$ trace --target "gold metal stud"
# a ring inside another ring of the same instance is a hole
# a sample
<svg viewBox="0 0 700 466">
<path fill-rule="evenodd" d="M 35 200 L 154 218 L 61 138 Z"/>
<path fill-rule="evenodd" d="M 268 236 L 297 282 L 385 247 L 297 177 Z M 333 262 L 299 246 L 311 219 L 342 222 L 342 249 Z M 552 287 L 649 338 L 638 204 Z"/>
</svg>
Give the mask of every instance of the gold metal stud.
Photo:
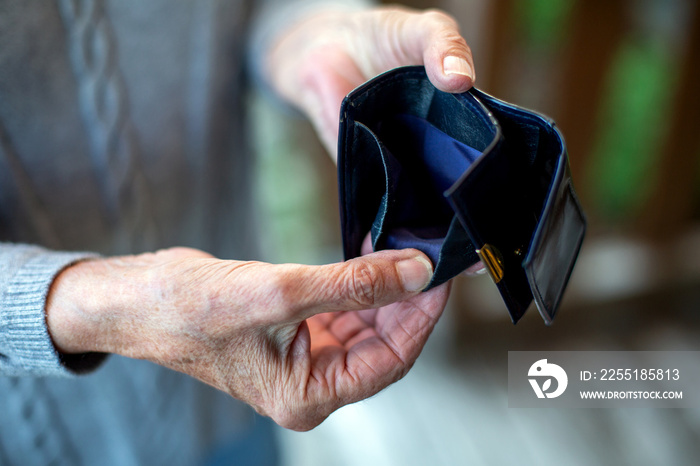
<svg viewBox="0 0 700 466">
<path fill-rule="evenodd" d="M 495 283 L 499 283 L 504 278 L 504 269 L 503 258 L 499 250 L 494 246 L 487 243 L 481 248 L 476 251 L 491 277 Z"/>
</svg>

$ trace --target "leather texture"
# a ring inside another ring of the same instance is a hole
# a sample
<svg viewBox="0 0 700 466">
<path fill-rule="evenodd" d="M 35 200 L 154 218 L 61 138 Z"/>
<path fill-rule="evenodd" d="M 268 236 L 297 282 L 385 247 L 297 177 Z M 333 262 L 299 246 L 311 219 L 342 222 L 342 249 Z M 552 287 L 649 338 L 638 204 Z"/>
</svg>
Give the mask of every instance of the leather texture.
<svg viewBox="0 0 700 466">
<path fill-rule="evenodd" d="M 586 220 L 573 188 L 563 136 L 549 118 L 504 102 L 475 89 L 462 94 L 450 94 L 439 91 L 429 82 L 423 67 L 404 67 L 387 72 L 357 88 L 346 97 L 341 106 L 338 160 L 342 237 L 345 259 L 359 256 L 364 237 L 370 232 L 374 250 L 413 247 L 426 253 L 434 263 L 435 274 L 427 290 L 447 281 L 478 261 L 477 251 L 488 251 L 499 273 L 492 274 L 514 323 L 520 319 L 533 300 L 548 325 L 554 319 L 582 243 L 586 227 Z"/>
</svg>

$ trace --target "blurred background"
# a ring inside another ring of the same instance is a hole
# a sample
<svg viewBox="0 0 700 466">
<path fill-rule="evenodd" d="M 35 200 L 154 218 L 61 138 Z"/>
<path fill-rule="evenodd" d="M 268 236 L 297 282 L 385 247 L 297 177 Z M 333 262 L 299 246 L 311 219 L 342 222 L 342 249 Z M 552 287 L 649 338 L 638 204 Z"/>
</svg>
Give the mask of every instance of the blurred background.
<svg viewBox="0 0 700 466">
<path fill-rule="evenodd" d="M 695 409 L 509 409 L 507 401 L 507 353 L 514 350 L 700 350 L 700 4 L 692 0 L 406 0 L 400 3 L 418 8 L 439 7 L 456 16 L 475 56 L 478 87 L 497 97 L 553 116 L 566 137 L 575 185 L 589 220 L 588 234 L 557 320 L 547 328 L 534 308 L 514 327 L 495 288 L 487 276 L 456 279 L 448 309 L 415 367 L 406 378 L 370 400 L 341 409 L 309 434 L 278 431 L 284 465 L 565 464 L 697 464 L 700 452 L 700 406 Z M 257 120 L 259 194 L 266 260 L 274 262 L 326 263 L 341 260 L 335 166 L 329 161 L 308 124 L 278 110 L 262 98 L 252 98 Z"/>
</svg>

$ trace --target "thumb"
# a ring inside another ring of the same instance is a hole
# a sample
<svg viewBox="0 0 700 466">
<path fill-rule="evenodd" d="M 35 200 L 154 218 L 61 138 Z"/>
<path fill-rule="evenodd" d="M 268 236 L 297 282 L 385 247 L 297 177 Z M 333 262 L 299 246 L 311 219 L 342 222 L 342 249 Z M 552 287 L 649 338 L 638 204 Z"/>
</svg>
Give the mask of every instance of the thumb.
<svg viewBox="0 0 700 466">
<path fill-rule="evenodd" d="M 430 10 L 414 18 L 418 25 L 407 32 L 419 35 L 416 43 L 421 49 L 415 52 L 422 54 L 422 60 L 431 81 L 438 89 L 447 92 L 465 92 L 475 83 L 475 74 L 472 53 L 465 40 L 460 33 L 458 24 L 450 15 L 437 10 Z"/>
<path fill-rule="evenodd" d="M 460 34 L 458 25 L 452 17 L 440 12 L 434 12 L 432 16 L 428 16 L 424 30 L 424 42 L 423 59 L 427 74 L 434 85 L 442 91 L 455 93 L 460 92 L 465 92 L 472 87 L 476 79 L 474 65 L 471 51 L 466 42 Z"/>
<path fill-rule="evenodd" d="M 299 286 L 303 296 L 299 296 L 300 312 L 309 314 L 301 317 L 306 318 L 319 313 L 341 311 L 354 311 L 372 308 L 376 308 L 407 299 L 417 294 L 427 286 L 432 278 L 433 268 L 427 256 L 414 249 L 382 251 L 370 254 L 341 263 L 309 267 Z"/>
<path fill-rule="evenodd" d="M 376 71 L 382 71 L 396 66 L 416 64 L 423 64 L 432 83 L 440 90 L 453 93 L 464 92 L 471 88 L 475 81 L 474 65 L 471 51 L 465 40 L 460 34 L 459 25 L 453 17 L 439 10 L 428 10 L 421 12 L 403 7 L 387 7 L 378 18 L 377 32 L 373 37 L 372 47 L 368 46 L 369 50 L 376 49 L 369 59 L 373 63 Z"/>
</svg>

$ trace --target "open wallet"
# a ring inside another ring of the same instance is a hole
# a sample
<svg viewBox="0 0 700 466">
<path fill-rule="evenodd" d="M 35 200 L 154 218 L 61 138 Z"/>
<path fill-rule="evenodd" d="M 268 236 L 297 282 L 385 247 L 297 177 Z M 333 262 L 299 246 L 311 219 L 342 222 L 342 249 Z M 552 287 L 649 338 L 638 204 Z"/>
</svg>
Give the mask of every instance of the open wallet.
<svg viewBox="0 0 700 466">
<path fill-rule="evenodd" d="M 533 300 L 546 323 L 550 324 L 555 316 L 579 252 L 585 234 L 586 220 L 574 190 L 563 137 L 551 119 L 492 97 L 474 88 L 463 94 L 452 94 L 439 91 L 430 83 L 423 67 L 412 66 L 391 70 L 362 85 L 347 95 L 341 106 L 338 159 L 340 210 L 344 254 L 347 259 L 360 256 L 363 241 L 369 232 L 374 250 L 415 248 L 425 253 L 433 263 L 434 275 L 426 290 L 442 284 L 481 260 L 496 284 L 514 323 L 521 318 Z"/>
</svg>

